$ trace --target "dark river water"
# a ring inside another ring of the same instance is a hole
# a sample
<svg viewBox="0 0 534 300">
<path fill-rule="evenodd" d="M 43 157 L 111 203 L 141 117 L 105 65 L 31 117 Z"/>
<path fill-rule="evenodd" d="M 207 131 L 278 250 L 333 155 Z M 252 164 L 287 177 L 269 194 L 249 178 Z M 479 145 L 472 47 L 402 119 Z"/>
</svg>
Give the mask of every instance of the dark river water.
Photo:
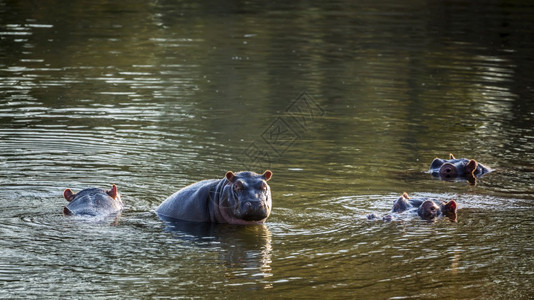
<svg viewBox="0 0 534 300">
<path fill-rule="evenodd" d="M 532 299 L 534 291 L 534 5 L 533 1 L 268 1 L 261 3 L 245 1 L 0 1 L 0 298 L 293 298 L 403 299 L 407 298 Z M 223 178 L 227 171 L 251 170 L 259 173 L 272 169 L 273 211 L 265 226 L 208 225 L 165 225 L 153 210 L 173 192 L 200 179 Z M 62 216 L 64 189 L 108 188 L 117 184 L 126 208 L 118 219 L 89 220 Z M 442 219 L 432 223 L 408 216 L 389 222 L 367 220 L 368 213 L 386 214 L 400 193 L 458 201 L 458 223 Z M 472 185 L 464 181 L 452 182 L 436 180 L 426 172 L 433 158 L 450 155 L 475 159 L 495 169 Z"/>
</svg>

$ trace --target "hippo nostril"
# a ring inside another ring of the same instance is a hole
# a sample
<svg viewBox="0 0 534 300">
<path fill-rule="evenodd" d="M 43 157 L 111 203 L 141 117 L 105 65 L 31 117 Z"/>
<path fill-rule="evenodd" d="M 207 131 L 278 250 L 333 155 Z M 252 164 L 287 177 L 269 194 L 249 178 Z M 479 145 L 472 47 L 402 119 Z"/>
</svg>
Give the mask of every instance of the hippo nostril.
<svg viewBox="0 0 534 300">
<path fill-rule="evenodd" d="M 443 167 L 443 172 L 449 174 L 453 173 L 453 169 L 450 167 L 445 167 L 444 169 Z"/>
<path fill-rule="evenodd" d="M 448 178 L 456 176 L 456 169 L 453 165 L 449 164 L 444 164 L 440 169 L 440 174 L 443 176 Z"/>
</svg>

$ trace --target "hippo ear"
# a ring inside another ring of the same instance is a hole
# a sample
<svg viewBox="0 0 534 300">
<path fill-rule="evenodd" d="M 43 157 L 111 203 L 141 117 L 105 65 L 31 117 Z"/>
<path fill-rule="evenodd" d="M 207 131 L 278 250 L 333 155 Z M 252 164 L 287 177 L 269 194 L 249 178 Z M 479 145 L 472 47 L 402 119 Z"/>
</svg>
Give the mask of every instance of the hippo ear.
<svg viewBox="0 0 534 300">
<path fill-rule="evenodd" d="M 445 213 L 443 214 L 448 217 L 451 222 L 457 222 L 457 204 L 455 200 L 451 200 L 445 204 L 443 209 L 441 210 Z"/>
<path fill-rule="evenodd" d="M 402 195 L 403 198 L 410 199 L 409 195 L 408 195 L 405 191 Z"/>
<path fill-rule="evenodd" d="M 470 185 L 476 186 L 475 185 L 477 184 L 477 180 L 474 174 L 472 173 L 468 174 L 467 174 L 466 178 Z"/>
<path fill-rule="evenodd" d="M 116 198 L 118 194 L 117 188 L 115 184 L 113 184 L 112 189 L 108 191 L 106 191 L 107 194 L 114 199 L 116 199 Z"/>
<path fill-rule="evenodd" d="M 67 188 L 64 192 L 63 195 L 66 200 L 70 202 L 74 199 L 75 195 L 75 193 L 71 192 L 73 191 Z"/>
<path fill-rule="evenodd" d="M 449 155 L 449 159 L 455 159 L 454 155 L 451 153 Z"/>
<path fill-rule="evenodd" d="M 271 172 L 273 171 L 267 170 L 262 174 L 262 175 L 265 181 L 269 181 L 271 178 L 273 173 Z"/>
<path fill-rule="evenodd" d="M 474 173 L 478 165 L 477 161 L 475 160 L 469 160 L 465 168 L 466 168 L 466 173 L 475 175 L 474 174 Z"/>
<path fill-rule="evenodd" d="M 234 182 L 235 178 L 235 174 L 231 171 L 228 171 L 225 176 L 228 181 L 230 182 Z"/>
<path fill-rule="evenodd" d="M 447 210 L 453 212 L 457 210 L 457 204 L 455 200 L 450 200 L 452 201 L 447 202 L 444 206 Z"/>
</svg>

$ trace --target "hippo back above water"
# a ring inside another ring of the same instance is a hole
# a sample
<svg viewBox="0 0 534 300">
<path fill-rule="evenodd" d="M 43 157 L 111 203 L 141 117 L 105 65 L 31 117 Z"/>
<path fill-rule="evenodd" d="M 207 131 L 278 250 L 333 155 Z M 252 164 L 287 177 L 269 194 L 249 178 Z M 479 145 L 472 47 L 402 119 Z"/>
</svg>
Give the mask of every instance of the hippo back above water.
<svg viewBox="0 0 534 300">
<path fill-rule="evenodd" d="M 185 187 L 167 198 L 156 210 L 157 214 L 163 219 L 171 219 L 198 222 L 226 223 L 231 224 L 262 224 L 269 217 L 272 205 L 270 186 L 266 183 L 272 176 L 272 171 L 265 171 L 262 175 L 252 172 L 241 172 L 235 173 L 228 171 L 223 179 L 204 180 Z"/>
<path fill-rule="evenodd" d="M 444 159 L 436 158 L 432 161 L 429 171 L 433 176 L 438 177 L 445 180 L 449 180 L 462 179 L 470 181 L 472 183 L 476 183 L 476 178 L 481 176 L 492 171 L 487 167 L 473 159 L 468 159 L 464 158 L 456 159 L 452 153 L 451 153 L 448 160 Z"/>
<path fill-rule="evenodd" d="M 123 206 L 120 195 L 115 184 L 111 189 L 112 190 L 107 191 L 97 188 L 91 188 L 85 189 L 77 193 L 73 193 L 69 188 L 64 191 L 64 197 L 69 203 L 63 210 L 64 215 L 95 216 L 104 216 L 120 212 L 122 210 Z"/>
</svg>

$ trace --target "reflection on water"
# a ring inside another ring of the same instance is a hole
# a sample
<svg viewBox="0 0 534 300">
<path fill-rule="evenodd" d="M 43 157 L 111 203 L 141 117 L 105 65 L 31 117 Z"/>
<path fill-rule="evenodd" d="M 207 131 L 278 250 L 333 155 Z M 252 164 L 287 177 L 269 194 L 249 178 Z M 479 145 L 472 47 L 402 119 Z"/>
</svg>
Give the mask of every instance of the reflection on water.
<svg viewBox="0 0 534 300">
<path fill-rule="evenodd" d="M 7 298 L 108 297 L 239 297 L 252 290 L 261 297 L 408 298 L 528 298 L 533 293 L 531 231 L 534 169 L 532 88 L 534 5 L 505 1 L 494 3 L 436 1 L 432 2 L 353 2 L 347 1 L 278 3 L 158 1 L 146 2 L 71 1 L 67 3 L 0 0 L 0 267 L 0 289 Z M 151 211 L 172 193 L 190 183 L 247 168 L 245 152 L 255 142 L 259 166 L 272 168 L 273 213 L 265 226 L 197 226 L 181 228 L 161 222 Z M 63 189 L 77 189 L 118 184 L 126 207 L 116 226 L 62 217 Z M 440 220 L 432 224 L 410 217 L 391 223 L 368 222 L 365 217 L 369 213 L 388 213 L 394 199 L 404 191 L 416 196 L 458 200 L 458 224 Z M 299 134 L 280 152 L 264 141 L 273 123 L 291 116 L 286 109 L 305 91 L 325 113 L 310 118 L 305 129 L 286 128 Z M 475 157 L 496 171 L 478 179 L 476 185 L 436 180 L 426 173 L 433 158 L 452 153 L 460 157 Z"/>
<path fill-rule="evenodd" d="M 173 233 L 174 237 L 186 243 L 190 243 L 194 247 L 216 248 L 221 257 L 220 257 L 227 269 L 226 277 L 233 278 L 232 282 L 227 285 L 235 285 L 246 284 L 251 280 L 257 280 L 272 276 L 271 264 L 272 240 L 271 234 L 269 230 L 265 225 L 249 226 L 237 226 L 225 224 L 216 224 L 191 222 L 172 220 L 170 219 L 165 221 L 165 231 Z M 269 288 L 267 284 L 262 288 Z"/>
</svg>

